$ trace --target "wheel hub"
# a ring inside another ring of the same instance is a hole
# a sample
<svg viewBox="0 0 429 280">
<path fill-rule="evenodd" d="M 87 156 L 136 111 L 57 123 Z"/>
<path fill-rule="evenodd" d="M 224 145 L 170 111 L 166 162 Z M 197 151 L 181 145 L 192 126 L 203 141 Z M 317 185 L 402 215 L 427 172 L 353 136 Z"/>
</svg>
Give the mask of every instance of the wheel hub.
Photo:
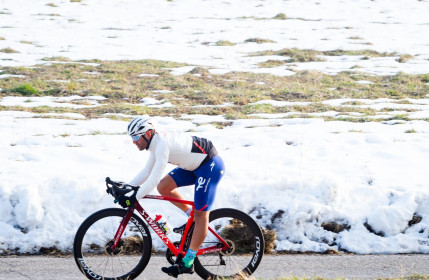
<svg viewBox="0 0 429 280">
<path fill-rule="evenodd" d="M 124 243 L 122 239 L 118 242 L 118 243 L 115 249 L 112 249 L 113 243 L 114 245 L 114 240 L 111 240 L 106 243 L 104 247 L 105 251 L 106 254 L 111 255 L 117 255 L 121 253 L 124 247 Z"/>
</svg>

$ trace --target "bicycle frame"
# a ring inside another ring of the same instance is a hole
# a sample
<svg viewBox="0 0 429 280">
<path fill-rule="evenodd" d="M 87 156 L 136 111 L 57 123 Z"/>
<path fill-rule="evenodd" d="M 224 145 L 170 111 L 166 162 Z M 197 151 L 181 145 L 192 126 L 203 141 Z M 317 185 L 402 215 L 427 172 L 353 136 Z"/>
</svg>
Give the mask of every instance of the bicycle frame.
<svg viewBox="0 0 429 280">
<path fill-rule="evenodd" d="M 143 208 L 138 201 L 132 206 L 127 209 L 127 214 L 123 218 L 116 233 L 114 238 L 114 242 L 112 246 L 112 250 L 114 250 L 120 240 L 124 230 L 125 229 L 135 210 L 137 210 L 146 222 L 154 231 L 175 256 L 182 254 L 183 257 L 186 253 L 183 249 L 185 243 L 186 237 L 191 227 L 193 221 L 194 215 L 194 208 L 193 206 L 189 217 L 183 234 L 178 249 L 153 219 L 149 215 Z M 223 251 L 229 249 L 230 247 L 226 241 L 219 235 L 209 226 L 208 230 L 216 237 L 223 246 L 216 245 L 204 248 L 200 248 L 196 254 L 199 255 L 210 253 Z M 163 200 L 172 202 L 176 202 L 189 205 L 194 206 L 194 202 L 192 201 L 182 200 L 174 198 L 156 195 L 147 195 L 142 198 L 150 199 Z"/>
</svg>

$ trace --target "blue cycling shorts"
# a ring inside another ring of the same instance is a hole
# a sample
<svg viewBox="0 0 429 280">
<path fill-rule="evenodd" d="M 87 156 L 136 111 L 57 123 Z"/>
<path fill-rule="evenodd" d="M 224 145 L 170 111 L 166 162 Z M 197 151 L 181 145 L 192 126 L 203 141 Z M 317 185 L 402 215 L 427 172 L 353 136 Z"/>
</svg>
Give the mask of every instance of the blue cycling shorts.
<svg viewBox="0 0 429 280">
<path fill-rule="evenodd" d="M 196 210 L 203 211 L 209 211 L 213 204 L 215 198 L 217 186 L 224 174 L 225 170 L 223 161 L 220 156 L 216 156 L 192 172 L 178 167 L 172 170 L 169 174 L 173 179 L 178 187 L 193 185 L 195 185 L 194 200 Z"/>
</svg>

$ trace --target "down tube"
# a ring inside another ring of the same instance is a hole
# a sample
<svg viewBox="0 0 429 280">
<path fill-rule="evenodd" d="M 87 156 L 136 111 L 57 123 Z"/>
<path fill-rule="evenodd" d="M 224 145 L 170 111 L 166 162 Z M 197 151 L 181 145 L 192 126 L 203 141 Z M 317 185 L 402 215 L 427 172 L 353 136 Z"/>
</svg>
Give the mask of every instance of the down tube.
<svg viewBox="0 0 429 280">
<path fill-rule="evenodd" d="M 145 220 L 148 224 L 154 231 L 164 243 L 172 252 L 176 257 L 178 253 L 177 249 L 168 237 L 159 227 L 157 224 L 141 206 L 140 204 L 136 204 L 136 208 L 137 210 Z"/>
</svg>

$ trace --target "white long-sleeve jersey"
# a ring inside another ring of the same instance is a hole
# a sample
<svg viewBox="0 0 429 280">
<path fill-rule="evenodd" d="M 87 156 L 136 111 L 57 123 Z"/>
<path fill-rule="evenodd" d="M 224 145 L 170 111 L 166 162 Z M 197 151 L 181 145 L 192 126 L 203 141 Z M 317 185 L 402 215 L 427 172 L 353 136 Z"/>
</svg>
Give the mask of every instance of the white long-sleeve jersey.
<svg viewBox="0 0 429 280">
<path fill-rule="evenodd" d="M 150 153 L 149 158 L 144 168 L 130 181 L 130 185 L 141 186 L 136 196 L 138 200 L 140 199 L 149 193 L 159 184 L 166 166 L 169 163 L 176 165 L 185 170 L 193 171 L 216 155 L 217 155 L 217 152 L 212 143 L 212 142 L 206 139 L 187 135 L 176 135 L 155 133 L 149 145 L 148 150 Z"/>
</svg>

